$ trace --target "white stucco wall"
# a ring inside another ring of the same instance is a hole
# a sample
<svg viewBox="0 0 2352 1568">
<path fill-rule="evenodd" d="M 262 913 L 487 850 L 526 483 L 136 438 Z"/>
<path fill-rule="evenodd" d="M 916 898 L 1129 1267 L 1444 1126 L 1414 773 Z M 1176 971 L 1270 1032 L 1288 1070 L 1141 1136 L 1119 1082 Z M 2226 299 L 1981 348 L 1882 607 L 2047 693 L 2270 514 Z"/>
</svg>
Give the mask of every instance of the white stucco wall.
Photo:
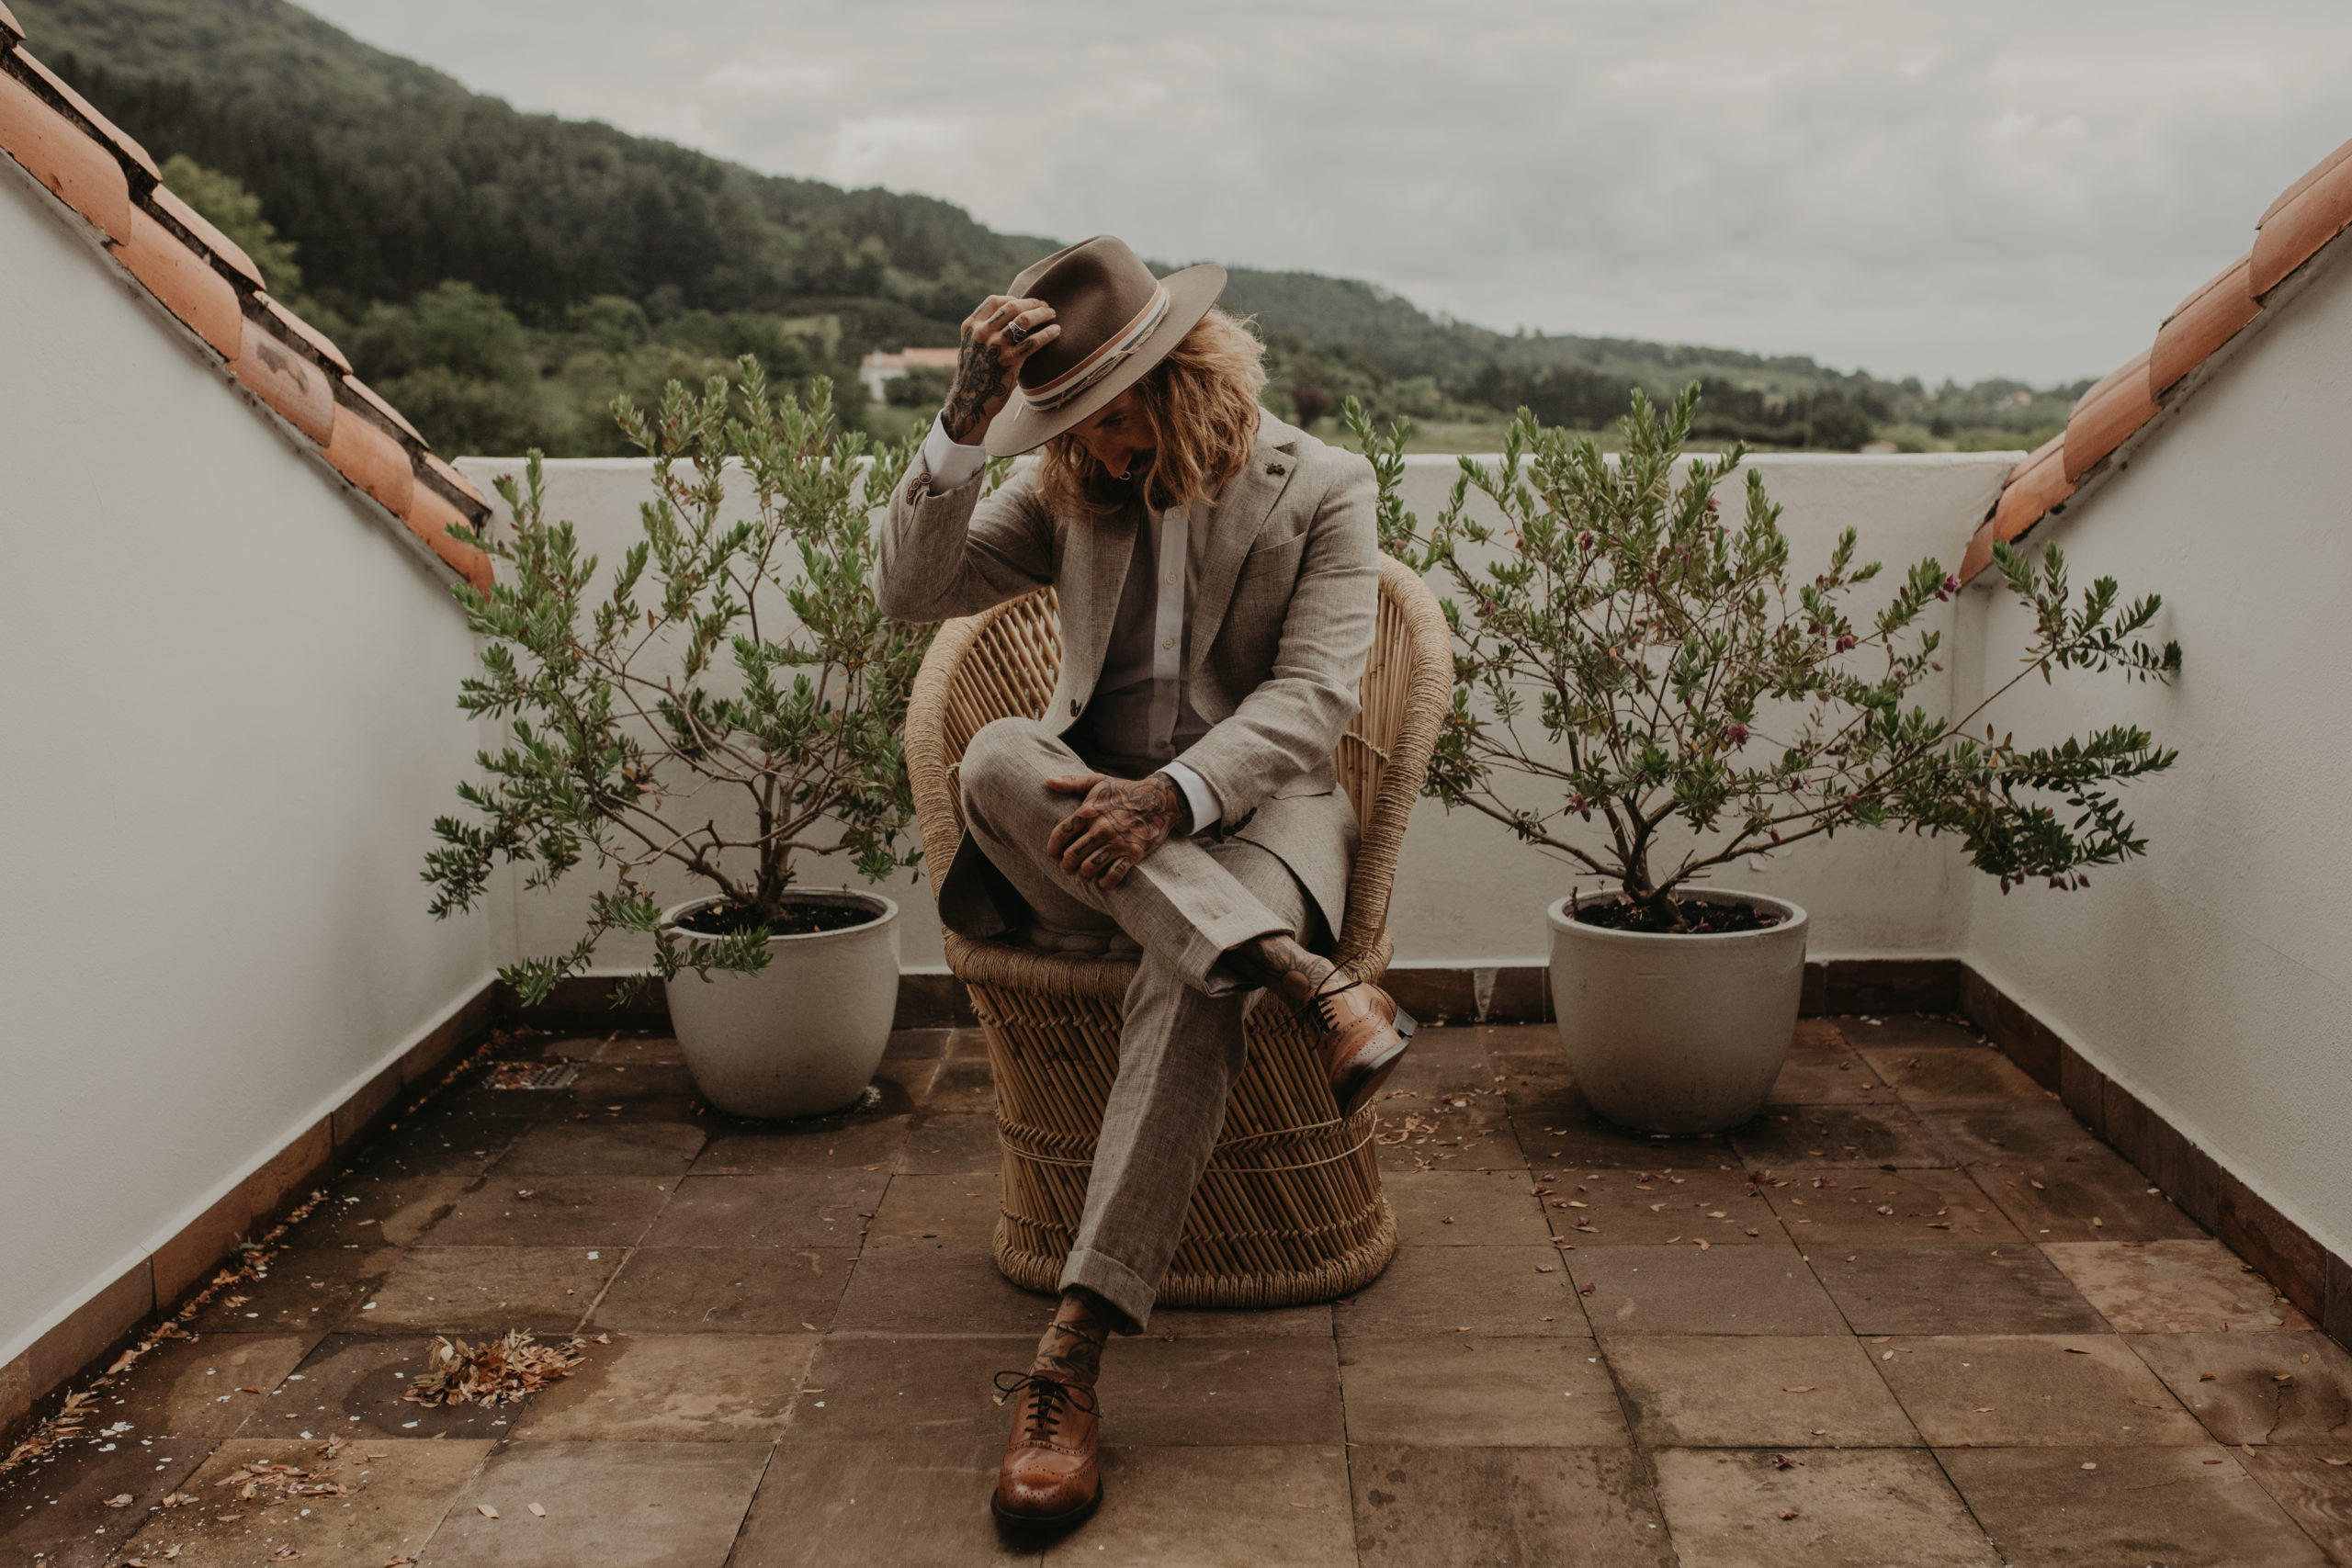
<svg viewBox="0 0 2352 1568">
<path fill-rule="evenodd" d="M 1522 848 L 1487 818 L 1423 802 L 1409 830 L 1390 917 L 1400 964 L 1455 966 L 1542 963 L 1547 947 L 1541 908 L 1572 886 L 1565 864 Z M 1863 559 L 1883 559 L 1888 573 L 1863 596 L 1891 587 L 1913 560 L 1934 554 L 1950 568 L 2014 459 L 2014 454 L 1935 457 L 1769 457 L 1756 459 L 1772 495 L 1781 502 L 1800 575 L 1825 559 L 1839 531 L 1851 525 L 1861 532 Z M 1743 866 L 1721 884 L 1749 886 L 1799 901 L 1814 913 L 1815 955 L 1885 954 L 1947 955 L 1957 953 L 1962 904 L 1954 889 L 1956 862 L 1948 846 L 1884 833 L 1857 833 Z M 611 563 L 639 532 L 638 507 L 650 493 L 650 463 L 627 458 L 550 461 L 545 468 L 548 515 L 571 521 L 587 549 Z M 499 938 L 513 953 L 553 953 L 574 939 L 594 877 L 578 873 L 555 891 L 514 897 Z M 902 961 L 909 969 L 944 970 L 944 954 L 927 883 L 904 874 L 881 886 L 902 905 Z M 1428 521 L 1441 510 L 1456 471 L 1455 458 L 1430 457 L 1409 459 L 1406 499 Z M 479 457 L 458 465 L 487 493 L 500 474 L 520 474 L 519 461 Z M 811 863 L 803 876 L 809 885 L 860 885 L 848 866 Z M 618 969 L 640 960 L 643 942 L 615 940 L 600 956 L 600 967 Z M 656 880 L 668 895 L 684 896 L 686 882 L 675 877 Z M 1939 605 L 1936 625 L 1949 625 L 1951 608 Z"/>
<path fill-rule="evenodd" d="M 432 818 L 472 757 L 476 737 L 451 700 L 472 656 L 470 637 L 442 581 L 374 509 L 357 501 L 208 366 L 183 330 L 114 273 L 12 163 L 0 158 L 0 271 L 9 299 L 0 365 L 0 512 L 8 559 L 0 578 L 0 727 L 11 739 L 11 765 L 0 773 L 8 897 L 0 901 L 0 1365 L 195 1217 L 432 1029 L 489 978 L 484 920 L 432 921 L 418 874 Z"/>
<path fill-rule="evenodd" d="M 2122 473 L 2033 533 L 2027 544 L 2059 543 L 2078 582 L 2113 574 L 2130 595 L 2158 591 L 2167 602 L 2161 631 L 2184 644 L 2185 673 L 2168 691 L 2077 677 L 2018 689 L 2009 711 L 2020 738 L 2136 721 L 2181 751 L 2178 764 L 2129 796 L 2151 854 L 2126 869 L 2094 874 L 2089 890 L 2064 896 L 1970 885 L 1965 951 L 1980 971 L 2064 1036 L 2087 1058 L 2341 1256 L 2352 1254 L 2352 820 L 2345 807 L 2352 754 L 2345 696 L 2352 691 L 2352 640 L 2344 631 L 2352 584 L 2352 500 L 2340 460 L 2352 423 L 2352 263 L 2340 255 L 2144 441 Z M 1964 595 L 1962 640 L 1984 649 L 2016 644 L 2023 616 L 2009 595 L 1984 585 Z"/>
</svg>

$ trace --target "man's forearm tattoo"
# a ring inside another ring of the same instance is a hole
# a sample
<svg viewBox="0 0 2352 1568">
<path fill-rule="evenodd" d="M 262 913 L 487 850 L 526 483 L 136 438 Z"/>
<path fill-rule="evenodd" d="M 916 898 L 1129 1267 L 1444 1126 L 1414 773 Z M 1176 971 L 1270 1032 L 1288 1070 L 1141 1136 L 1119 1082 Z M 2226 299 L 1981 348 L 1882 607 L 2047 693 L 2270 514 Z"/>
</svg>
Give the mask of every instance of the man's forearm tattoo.
<svg viewBox="0 0 2352 1568">
<path fill-rule="evenodd" d="M 990 405 L 1008 398 L 1015 374 L 1001 344 L 970 340 L 962 344 L 955 383 L 941 416 L 947 434 L 959 444 L 967 444 L 964 437 L 979 427 Z"/>
</svg>

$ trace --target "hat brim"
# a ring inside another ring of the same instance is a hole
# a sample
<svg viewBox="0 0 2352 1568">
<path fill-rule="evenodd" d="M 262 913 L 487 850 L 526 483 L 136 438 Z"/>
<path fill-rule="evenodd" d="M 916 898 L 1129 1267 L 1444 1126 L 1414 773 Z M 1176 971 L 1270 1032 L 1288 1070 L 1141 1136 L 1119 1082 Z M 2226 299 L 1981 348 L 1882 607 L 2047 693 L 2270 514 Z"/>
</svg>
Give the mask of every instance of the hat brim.
<svg viewBox="0 0 2352 1568">
<path fill-rule="evenodd" d="M 1216 303 L 1227 281 L 1225 267 L 1205 263 L 1173 273 L 1159 281 L 1170 296 L 1169 311 L 1159 325 L 1124 362 L 1074 400 L 1048 412 L 1036 409 L 1017 388 L 1003 410 L 994 418 L 985 439 L 985 448 L 991 457 L 1012 457 L 1030 451 L 1085 421 L 1131 387 L 1171 351 Z"/>
</svg>

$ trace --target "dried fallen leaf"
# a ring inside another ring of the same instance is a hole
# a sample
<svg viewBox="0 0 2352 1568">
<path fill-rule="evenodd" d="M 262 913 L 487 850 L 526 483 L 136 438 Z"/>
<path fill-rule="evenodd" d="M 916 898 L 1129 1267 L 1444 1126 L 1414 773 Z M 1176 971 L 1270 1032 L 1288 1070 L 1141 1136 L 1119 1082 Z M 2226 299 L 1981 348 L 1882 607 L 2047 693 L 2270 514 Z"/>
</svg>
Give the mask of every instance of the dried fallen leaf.
<svg viewBox="0 0 2352 1568">
<path fill-rule="evenodd" d="M 129 1506 L 133 1501 L 132 1495 L 126 1493 L 106 1499 L 104 1503 L 105 1506 L 118 1509 Z"/>
<path fill-rule="evenodd" d="M 538 1502 L 532 1502 L 526 1505 L 528 1511 L 536 1517 L 547 1517 L 547 1510 Z"/>
<path fill-rule="evenodd" d="M 1793 1386 L 1784 1386 L 1781 1392 L 1797 1393 L 1808 1393 L 1816 1391 L 1817 1385 L 1795 1385 Z"/>
<path fill-rule="evenodd" d="M 476 1504 L 477 1509 L 481 1516 L 494 1520 L 500 1517 L 498 1511 L 492 1506 L 485 1504 Z"/>
<path fill-rule="evenodd" d="M 1793 1508 L 1781 1510 L 1779 1517 L 1784 1521 L 1795 1519 L 1798 1516 L 1797 1511 Z"/>
<path fill-rule="evenodd" d="M 2080 1468 L 2085 1471 L 2095 1471 L 2098 1468 L 2096 1461 L 2086 1461 L 2081 1464 Z"/>
<path fill-rule="evenodd" d="M 1996 1407 L 1987 1406 L 1982 1407 L 1973 1407 L 1973 1413 L 1992 1413 Z"/>
<path fill-rule="evenodd" d="M 2199 1374 L 2199 1382 L 2211 1381 L 2216 1381 L 2216 1374 L 2208 1372 Z"/>
<path fill-rule="evenodd" d="M 1770 1461 L 1775 1470 L 1784 1470 L 1796 1468 L 1799 1462 L 1794 1461 L 1785 1454 L 1775 1453 Z"/>
<path fill-rule="evenodd" d="M 574 1370 L 583 1359 L 576 1338 L 561 1346 L 539 1345 L 531 1332 L 516 1329 L 497 1339 L 472 1344 L 447 1337 L 437 1337 L 426 1352 L 428 1371 L 413 1382 L 402 1399 L 428 1406 L 469 1404 L 494 1405 L 516 1403 Z"/>
<path fill-rule="evenodd" d="M 1892 1360 L 1896 1353 L 1890 1349 L 1882 1352 L 1882 1360 Z"/>
<path fill-rule="evenodd" d="M 2324 1463 L 2335 1467 L 2352 1466 L 2352 1459 L 2340 1458 L 2330 1456 L 2321 1456 Z"/>
</svg>

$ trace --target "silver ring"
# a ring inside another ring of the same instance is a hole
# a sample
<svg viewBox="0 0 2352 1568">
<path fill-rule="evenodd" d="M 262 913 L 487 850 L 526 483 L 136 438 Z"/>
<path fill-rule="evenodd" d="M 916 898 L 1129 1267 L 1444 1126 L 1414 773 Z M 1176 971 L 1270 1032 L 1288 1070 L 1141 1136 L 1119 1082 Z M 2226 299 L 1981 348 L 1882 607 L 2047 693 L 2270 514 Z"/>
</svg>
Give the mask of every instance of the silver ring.
<svg viewBox="0 0 2352 1568">
<path fill-rule="evenodd" d="M 1032 329 L 1015 321 L 1007 330 L 1006 336 L 1011 342 L 1016 344 L 1025 342 L 1032 333 Z"/>
</svg>

